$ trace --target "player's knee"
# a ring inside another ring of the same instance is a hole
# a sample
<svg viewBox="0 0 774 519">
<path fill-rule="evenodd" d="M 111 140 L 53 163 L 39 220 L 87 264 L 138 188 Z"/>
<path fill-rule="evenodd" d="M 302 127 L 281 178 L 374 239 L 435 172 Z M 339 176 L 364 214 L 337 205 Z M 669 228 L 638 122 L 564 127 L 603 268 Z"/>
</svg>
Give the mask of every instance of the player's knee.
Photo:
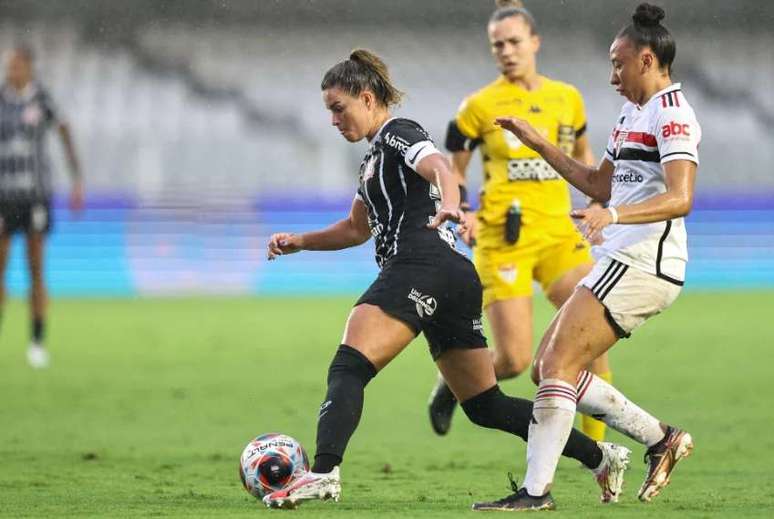
<svg viewBox="0 0 774 519">
<path fill-rule="evenodd" d="M 540 375 L 540 371 L 538 367 L 538 363 L 536 361 L 532 366 L 530 372 L 530 376 L 532 381 L 535 385 L 539 385 L 541 379 Z"/>
<path fill-rule="evenodd" d="M 530 401 L 522 399 L 509 397 L 500 390 L 499 386 L 495 385 L 489 389 L 465 401 L 461 405 L 466 415 L 473 423 L 482 427 L 500 430 L 516 434 L 526 440 L 528 433 L 529 421 L 532 411 L 532 405 Z"/>
<path fill-rule="evenodd" d="M 514 355 L 497 355 L 494 360 L 495 370 L 498 379 L 502 380 L 516 377 L 528 369 L 531 362 L 531 356 L 528 352 Z"/>
<path fill-rule="evenodd" d="M 336 382 L 338 379 L 354 377 L 361 382 L 363 386 L 367 385 L 370 380 L 377 374 L 377 370 L 373 364 L 359 351 L 347 345 L 342 344 L 339 347 L 331 363 L 329 368 L 327 381 L 329 385 Z"/>
</svg>

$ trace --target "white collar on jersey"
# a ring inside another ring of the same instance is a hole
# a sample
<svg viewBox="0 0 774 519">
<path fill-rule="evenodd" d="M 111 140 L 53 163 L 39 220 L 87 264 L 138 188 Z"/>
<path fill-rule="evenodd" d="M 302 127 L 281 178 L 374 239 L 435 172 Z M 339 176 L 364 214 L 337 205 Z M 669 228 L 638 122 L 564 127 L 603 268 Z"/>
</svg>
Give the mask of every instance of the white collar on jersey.
<svg viewBox="0 0 774 519">
<path fill-rule="evenodd" d="M 22 102 L 28 102 L 34 97 L 38 90 L 38 87 L 35 81 L 30 81 L 20 93 L 9 84 L 7 83 L 3 85 L 2 91 L 5 97 L 11 101 Z"/>
<path fill-rule="evenodd" d="M 373 138 L 369 140 L 369 144 L 376 140 L 380 135 L 383 130 L 392 120 L 396 119 L 396 117 L 389 117 L 383 124 L 374 135 L 374 137 Z"/>
<path fill-rule="evenodd" d="M 644 104 L 640 106 L 635 104 L 636 107 L 641 110 L 643 108 L 649 103 L 667 93 L 672 91 L 681 89 L 681 83 L 673 83 L 667 87 L 657 92 L 650 97 Z"/>
</svg>

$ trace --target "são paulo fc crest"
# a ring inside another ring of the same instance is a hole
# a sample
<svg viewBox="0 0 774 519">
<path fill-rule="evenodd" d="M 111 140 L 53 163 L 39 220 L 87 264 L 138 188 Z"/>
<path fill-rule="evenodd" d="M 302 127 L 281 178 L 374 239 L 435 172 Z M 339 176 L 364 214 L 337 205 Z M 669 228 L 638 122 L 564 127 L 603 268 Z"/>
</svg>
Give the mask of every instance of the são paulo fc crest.
<svg viewBox="0 0 774 519">
<path fill-rule="evenodd" d="M 437 302 L 434 297 L 428 295 L 424 295 L 419 291 L 412 288 L 407 298 L 416 304 L 416 310 L 420 318 L 431 317 L 434 313 L 437 307 Z"/>
<path fill-rule="evenodd" d="M 619 130 L 614 133 L 614 147 L 615 155 L 618 156 L 621 148 L 626 139 L 628 132 Z"/>
</svg>

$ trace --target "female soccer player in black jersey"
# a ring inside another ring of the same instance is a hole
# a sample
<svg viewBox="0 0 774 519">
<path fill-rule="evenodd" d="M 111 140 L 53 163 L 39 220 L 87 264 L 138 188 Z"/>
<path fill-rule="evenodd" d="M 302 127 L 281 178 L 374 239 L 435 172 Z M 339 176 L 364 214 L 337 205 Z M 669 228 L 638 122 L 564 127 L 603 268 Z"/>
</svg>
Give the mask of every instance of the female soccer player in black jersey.
<svg viewBox="0 0 774 519">
<path fill-rule="evenodd" d="M 365 385 L 422 331 L 428 341 L 431 355 L 469 418 L 476 424 L 509 432 L 526 440 L 533 405 L 527 400 L 508 397 L 500 391 L 481 326 L 482 288 L 472 263 L 454 249 L 454 241 L 445 223 L 450 220 L 464 226 L 464 216 L 459 207 L 459 189 L 446 160 L 420 125 L 408 119 L 391 117 L 390 109 L 403 95 L 392 84 L 385 64 L 368 50 L 354 50 L 348 59 L 329 69 L 322 82 L 323 100 L 332 115 L 332 123 L 350 143 L 368 139 L 370 146 L 360 166 L 359 186 L 348 217 L 321 231 L 300 234 L 279 233 L 272 235 L 268 244 L 268 259 L 303 250 L 338 250 L 363 244 L 373 235 L 380 275 L 354 306 L 345 327 L 344 336 L 329 368 L 327 394 L 320 408 L 317 432 L 317 449 L 312 470 L 288 488 L 265 496 L 264 501 L 270 507 L 295 507 L 299 501 L 340 497 L 339 467 L 347 444 L 358 424 L 362 411 Z M 575 431 L 564 452 L 592 469 L 605 495 L 619 492 L 629 450 L 609 444 L 599 444 Z"/>
<path fill-rule="evenodd" d="M 28 47 L 18 46 L 7 53 L 5 62 L 6 80 L 0 87 L 0 319 L 5 292 L 4 276 L 13 235 L 20 232 L 25 235 L 30 279 L 31 341 L 26 355 L 32 368 L 46 368 L 49 364 L 49 354 L 44 345 L 44 333 L 47 310 L 47 293 L 44 274 L 45 244 L 51 225 L 52 174 L 46 144 L 48 130 L 56 128 L 64 148 L 72 182 L 70 210 L 80 210 L 83 205 L 83 180 L 69 125 L 56 108 L 47 90 L 35 78 L 33 53 Z"/>
</svg>

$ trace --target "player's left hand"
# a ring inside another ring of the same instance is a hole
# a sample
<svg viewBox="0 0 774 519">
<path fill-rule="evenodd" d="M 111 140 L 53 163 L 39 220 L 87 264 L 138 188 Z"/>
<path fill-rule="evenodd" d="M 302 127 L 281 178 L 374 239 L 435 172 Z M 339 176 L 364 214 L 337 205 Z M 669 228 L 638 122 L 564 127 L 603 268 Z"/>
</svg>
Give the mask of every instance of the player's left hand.
<svg viewBox="0 0 774 519">
<path fill-rule="evenodd" d="M 613 222 L 613 218 L 611 212 L 607 209 L 600 206 L 592 206 L 587 208 L 574 210 L 570 213 L 571 217 L 580 220 L 581 224 L 580 226 L 585 238 L 590 242 L 593 243 L 601 237 L 602 230 Z"/>
<path fill-rule="evenodd" d="M 428 225 L 429 228 L 436 229 L 447 221 L 451 221 L 457 224 L 459 233 L 464 233 L 467 229 L 466 217 L 464 212 L 458 208 L 445 208 L 441 207 L 438 211 L 432 221 Z"/>
</svg>

